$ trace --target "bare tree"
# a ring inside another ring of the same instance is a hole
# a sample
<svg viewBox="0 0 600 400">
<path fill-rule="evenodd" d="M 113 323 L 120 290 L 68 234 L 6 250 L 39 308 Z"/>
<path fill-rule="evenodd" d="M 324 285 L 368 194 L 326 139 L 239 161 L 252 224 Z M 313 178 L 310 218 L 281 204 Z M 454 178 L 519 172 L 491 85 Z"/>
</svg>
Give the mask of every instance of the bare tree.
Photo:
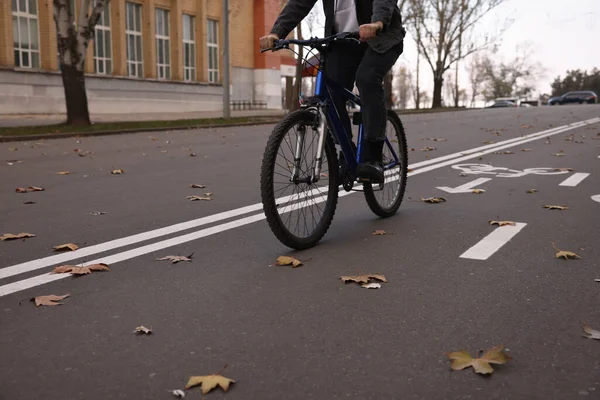
<svg viewBox="0 0 600 400">
<path fill-rule="evenodd" d="M 470 88 L 471 92 L 470 107 L 474 107 L 475 102 L 477 98 L 481 93 L 482 87 L 481 87 L 485 82 L 487 78 L 486 77 L 485 63 L 483 62 L 484 56 L 483 57 L 478 54 L 474 54 L 471 58 L 470 62 L 468 66 L 468 72 Z"/>
<path fill-rule="evenodd" d="M 399 69 L 397 74 L 395 74 L 394 85 L 394 91 L 397 95 L 397 104 L 400 109 L 406 109 L 408 101 L 408 96 L 411 89 L 410 74 L 406 67 L 402 66 Z"/>
<path fill-rule="evenodd" d="M 535 81 L 539 75 L 542 69 L 539 63 L 533 63 L 530 61 L 529 52 L 525 51 L 507 62 L 496 63 L 488 57 L 484 58 L 482 62 L 485 73 L 485 85 L 482 93 L 486 101 L 489 101 L 501 97 L 516 97 L 521 98 L 529 95 L 533 92 L 535 85 Z"/>
<path fill-rule="evenodd" d="M 464 36 L 473 29 L 476 25 L 486 14 L 506 0 L 407 0 L 411 10 L 410 14 L 414 16 L 408 25 L 414 32 L 418 46 L 430 67 L 433 73 L 434 85 L 432 107 L 441 107 L 444 73 L 459 60 L 465 58 L 471 54 L 486 47 L 492 42 L 489 38 L 485 37 L 481 43 L 464 40 Z"/>
<path fill-rule="evenodd" d="M 67 124 L 74 125 L 91 125 L 90 120 L 84 73 L 87 49 L 91 40 L 93 40 L 95 27 L 109 0 L 94 0 L 94 4 L 90 8 L 90 0 L 79 0 L 79 16 L 76 22 L 72 10 L 72 2 L 77 0 L 53 0 L 54 10 L 54 17 L 57 29 L 57 37 L 61 74 L 64 88 L 67 112 Z"/>
</svg>

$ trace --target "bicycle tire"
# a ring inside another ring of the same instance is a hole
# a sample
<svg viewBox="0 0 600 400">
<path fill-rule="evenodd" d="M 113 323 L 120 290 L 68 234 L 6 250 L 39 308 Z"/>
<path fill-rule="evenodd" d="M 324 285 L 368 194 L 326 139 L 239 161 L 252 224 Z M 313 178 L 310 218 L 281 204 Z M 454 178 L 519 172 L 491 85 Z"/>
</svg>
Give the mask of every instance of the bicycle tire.
<svg viewBox="0 0 600 400">
<path fill-rule="evenodd" d="M 279 241 L 290 248 L 301 250 L 312 247 L 318 243 L 326 233 L 329 228 L 334 216 L 338 199 L 338 162 L 335 147 L 331 135 L 327 134 L 324 144 L 324 149 L 327 159 L 330 178 L 324 212 L 314 231 L 308 237 L 299 237 L 290 232 L 284 224 L 278 212 L 278 207 L 274 191 L 274 172 L 278 151 L 286 134 L 297 124 L 313 125 L 316 117 L 314 112 L 307 110 L 297 110 L 285 116 L 274 128 L 266 145 L 262 161 L 260 185 L 263 210 L 270 228 Z"/>
<path fill-rule="evenodd" d="M 395 215 L 403 200 L 406 188 L 408 165 L 408 153 L 406 137 L 403 125 L 397 113 L 388 109 L 388 123 L 391 123 L 394 128 L 400 154 L 398 154 L 400 165 L 400 177 L 401 181 L 399 187 L 398 193 L 395 199 L 389 207 L 382 207 L 379 203 L 377 199 L 371 183 L 367 183 L 363 184 L 363 189 L 366 202 L 373 213 L 380 217 L 385 218 Z"/>
</svg>

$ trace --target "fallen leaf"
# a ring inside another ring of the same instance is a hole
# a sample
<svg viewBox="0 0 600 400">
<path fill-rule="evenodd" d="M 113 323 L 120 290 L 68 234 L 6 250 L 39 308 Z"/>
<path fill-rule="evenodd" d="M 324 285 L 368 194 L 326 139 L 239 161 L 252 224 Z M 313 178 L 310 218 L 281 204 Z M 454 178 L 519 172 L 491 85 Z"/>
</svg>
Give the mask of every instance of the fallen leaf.
<svg viewBox="0 0 600 400">
<path fill-rule="evenodd" d="M 600 282 L 600 279 L 594 279 L 595 282 Z"/>
<path fill-rule="evenodd" d="M 583 329 L 585 333 L 584 337 L 591 339 L 593 339 L 600 340 L 600 331 L 598 331 L 592 328 L 587 323 L 583 322 L 582 321 Z"/>
<path fill-rule="evenodd" d="M 560 153 L 556 153 L 552 155 L 554 156 L 561 157 L 565 155 L 566 154 Z"/>
<path fill-rule="evenodd" d="M 36 202 L 32 201 L 27 201 L 22 204 L 36 204 Z"/>
<path fill-rule="evenodd" d="M 538 190 L 536 189 L 531 189 L 527 191 L 527 193 L 532 194 L 538 192 Z"/>
<path fill-rule="evenodd" d="M 556 254 L 556 258 L 572 259 L 577 259 L 581 258 L 580 256 L 572 252 L 568 251 L 558 251 Z"/>
<path fill-rule="evenodd" d="M 516 223 L 513 221 L 489 221 L 489 224 L 492 225 L 505 226 L 509 225 L 512 226 L 516 226 Z"/>
<path fill-rule="evenodd" d="M 188 199 L 191 201 L 197 201 L 201 200 L 206 201 L 210 201 L 213 199 L 209 197 L 195 196 L 186 196 L 186 199 Z"/>
<path fill-rule="evenodd" d="M 66 243 L 68 244 L 57 245 L 59 246 L 54 246 L 55 251 L 63 251 L 67 250 L 74 251 L 78 249 L 79 248 L 76 244 L 72 243 Z"/>
<path fill-rule="evenodd" d="M 123 174 L 124 172 L 124 170 L 122 169 L 114 169 L 116 170 L 112 170 L 111 173 L 112 174 Z"/>
<path fill-rule="evenodd" d="M 177 256 L 171 255 L 155 259 L 161 261 L 166 260 L 170 261 L 174 264 L 183 261 L 192 261 L 192 259 L 193 253 L 189 256 Z"/>
<path fill-rule="evenodd" d="M 27 188 L 16 188 L 15 192 L 16 191 L 18 193 L 23 193 L 40 191 L 44 191 L 44 189 L 40 187 L 30 186 Z"/>
<path fill-rule="evenodd" d="M 554 209 L 561 210 L 568 210 L 569 208 L 568 206 L 554 205 L 544 205 L 543 208 L 546 208 L 550 210 Z"/>
<path fill-rule="evenodd" d="M 475 372 L 481 374 L 491 374 L 494 370 L 490 364 L 505 364 L 512 358 L 503 351 L 504 347 L 500 345 L 490 349 L 480 358 L 474 358 L 466 351 L 448 353 L 447 355 L 451 361 L 451 369 L 455 371 L 462 370 L 472 366 Z"/>
<path fill-rule="evenodd" d="M 96 216 L 102 215 L 107 213 L 106 212 L 98 211 L 94 211 L 89 214 Z"/>
<path fill-rule="evenodd" d="M 68 171 L 60 171 L 62 172 L 57 172 L 58 175 L 67 175 L 71 173 Z"/>
<path fill-rule="evenodd" d="M 213 195 L 213 193 L 212 192 L 211 192 L 204 193 L 206 194 L 204 195 L 209 197 Z"/>
<path fill-rule="evenodd" d="M 385 276 L 376 274 L 362 274 L 364 275 L 350 276 L 342 276 L 340 277 L 343 283 L 351 282 L 355 282 L 361 284 L 368 284 L 371 279 L 378 280 L 387 283 Z"/>
<path fill-rule="evenodd" d="M 485 190 L 483 189 L 476 189 L 472 190 L 472 193 L 476 194 L 480 194 L 485 193 Z"/>
<path fill-rule="evenodd" d="M 548 140 L 543 143 L 545 144 L 551 144 L 551 142 L 552 141 Z"/>
<path fill-rule="evenodd" d="M 429 203 L 438 203 L 445 202 L 447 201 L 443 198 L 433 197 L 425 198 L 421 197 L 421 201 Z"/>
<path fill-rule="evenodd" d="M 524 124 L 520 126 L 522 127 L 521 128 L 525 129 L 529 129 L 534 127 L 531 125 Z"/>
<path fill-rule="evenodd" d="M 149 138 L 154 141 L 158 139 L 155 137 L 150 136 L 147 138 Z"/>
<path fill-rule="evenodd" d="M 74 275 L 83 275 L 90 274 L 94 271 L 110 271 L 109 265 L 102 263 L 99 264 L 94 264 L 87 266 L 82 266 L 64 265 L 56 267 L 51 273 L 52 274 L 70 273 Z"/>
<path fill-rule="evenodd" d="M 23 188 L 16 188 L 16 192 L 19 193 L 27 193 L 27 189 Z"/>
<path fill-rule="evenodd" d="M 437 149 L 435 147 L 431 147 L 427 146 L 427 147 L 420 149 L 420 151 L 425 152 L 433 151 Z"/>
<path fill-rule="evenodd" d="M 195 157 L 198 156 L 194 153 L 190 153 L 189 156 L 191 157 Z"/>
<path fill-rule="evenodd" d="M 206 186 L 201 184 L 190 184 L 189 186 L 192 188 L 206 188 Z"/>
<path fill-rule="evenodd" d="M 377 289 L 381 288 L 381 284 L 377 283 L 370 283 L 366 284 L 362 284 L 361 287 L 369 289 Z"/>
<path fill-rule="evenodd" d="M 37 307 L 42 306 L 53 306 L 60 305 L 64 304 L 58 302 L 70 296 L 70 294 L 60 296 L 54 295 L 38 296 L 31 299 L 31 301 L 35 301 L 35 303 Z"/>
<path fill-rule="evenodd" d="M 533 150 L 528 148 L 524 148 L 519 151 L 526 152 L 530 152 Z"/>
<path fill-rule="evenodd" d="M 554 168 L 553 171 L 566 172 L 570 172 L 575 171 L 571 168 Z"/>
<path fill-rule="evenodd" d="M 215 375 L 201 376 L 194 376 L 190 377 L 188 382 L 185 387 L 186 390 L 198 385 L 201 385 L 202 393 L 203 395 L 209 393 L 213 389 L 219 386 L 226 392 L 227 392 L 231 383 L 235 383 L 236 381 L 216 374 Z"/>
<path fill-rule="evenodd" d="M 498 132 L 493 132 L 492 134 L 496 136 L 500 136 L 502 135 Z"/>
<path fill-rule="evenodd" d="M 14 240 L 28 238 L 35 237 L 36 235 L 28 233 L 23 233 L 15 234 L 7 233 L 0 236 L 0 240 L 2 241 L 9 240 Z"/>
<path fill-rule="evenodd" d="M 171 390 L 173 391 L 169 391 L 176 397 L 181 398 L 185 398 L 186 395 L 184 391 L 182 390 Z"/>
<path fill-rule="evenodd" d="M 501 151 L 503 152 L 497 151 L 499 152 L 494 152 L 491 154 L 497 154 L 504 155 L 515 154 L 511 151 Z"/>
<path fill-rule="evenodd" d="M 18 151 L 18 148 L 9 148 L 9 151 Z"/>
<path fill-rule="evenodd" d="M 444 138 L 443 138 L 434 138 L 431 140 L 438 142 L 444 142 L 448 140 Z"/>
<path fill-rule="evenodd" d="M 491 144 L 495 142 L 491 140 L 490 140 L 486 140 L 481 143 L 486 144 Z"/>
<path fill-rule="evenodd" d="M 134 333 L 152 334 L 152 330 L 142 325 L 135 328 Z"/>
<path fill-rule="evenodd" d="M 279 256 L 277 259 L 276 265 L 279 266 L 283 266 L 292 265 L 293 268 L 296 268 L 304 264 L 299 260 L 292 257 L 286 256 Z"/>
<path fill-rule="evenodd" d="M 371 234 L 375 236 L 381 236 L 386 234 L 386 231 L 382 230 L 376 230 L 371 233 Z"/>
</svg>

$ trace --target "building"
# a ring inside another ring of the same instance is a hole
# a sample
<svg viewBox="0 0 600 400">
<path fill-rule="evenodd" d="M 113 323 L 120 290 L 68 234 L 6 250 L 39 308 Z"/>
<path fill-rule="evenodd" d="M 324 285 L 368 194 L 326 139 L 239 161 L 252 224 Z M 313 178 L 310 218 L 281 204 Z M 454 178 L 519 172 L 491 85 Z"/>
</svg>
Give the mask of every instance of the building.
<svg viewBox="0 0 600 400">
<path fill-rule="evenodd" d="M 86 85 L 91 113 L 137 113 L 209 111 L 222 109 L 223 80 L 222 44 L 222 4 L 220 0 L 110 0 L 96 27 L 95 38 L 90 44 L 86 58 Z M 59 68 L 56 27 L 53 17 L 53 0 L 0 0 L 0 114 L 23 113 L 65 113 L 64 95 Z M 269 52 L 261 54 L 258 48 L 258 39 L 270 29 L 282 6 L 282 0 L 230 0 L 230 21 L 231 99 L 265 102 L 268 108 L 282 109 L 282 77 L 294 75 L 294 58 L 283 52 Z M 75 7 L 81 5 L 80 0 L 71 0 Z"/>
</svg>

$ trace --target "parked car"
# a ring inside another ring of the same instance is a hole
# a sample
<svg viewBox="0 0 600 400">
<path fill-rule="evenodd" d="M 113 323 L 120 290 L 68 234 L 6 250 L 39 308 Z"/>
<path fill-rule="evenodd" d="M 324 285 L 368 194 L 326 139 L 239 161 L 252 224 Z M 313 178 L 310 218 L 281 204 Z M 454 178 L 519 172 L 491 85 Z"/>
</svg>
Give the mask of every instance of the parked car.
<svg viewBox="0 0 600 400">
<path fill-rule="evenodd" d="M 518 107 L 516 103 L 512 101 L 508 100 L 496 100 L 492 105 L 487 108 L 499 108 L 514 107 Z"/>
<path fill-rule="evenodd" d="M 553 97 L 548 100 L 548 105 L 555 105 L 572 104 L 576 103 L 581 104 L 585 103 L 592 104 L 597 103 L 598 97 L 596 93 L 592 91 L 571 91 L 573 92 L 568 92 L 560 96 Z"/>
</svg>

